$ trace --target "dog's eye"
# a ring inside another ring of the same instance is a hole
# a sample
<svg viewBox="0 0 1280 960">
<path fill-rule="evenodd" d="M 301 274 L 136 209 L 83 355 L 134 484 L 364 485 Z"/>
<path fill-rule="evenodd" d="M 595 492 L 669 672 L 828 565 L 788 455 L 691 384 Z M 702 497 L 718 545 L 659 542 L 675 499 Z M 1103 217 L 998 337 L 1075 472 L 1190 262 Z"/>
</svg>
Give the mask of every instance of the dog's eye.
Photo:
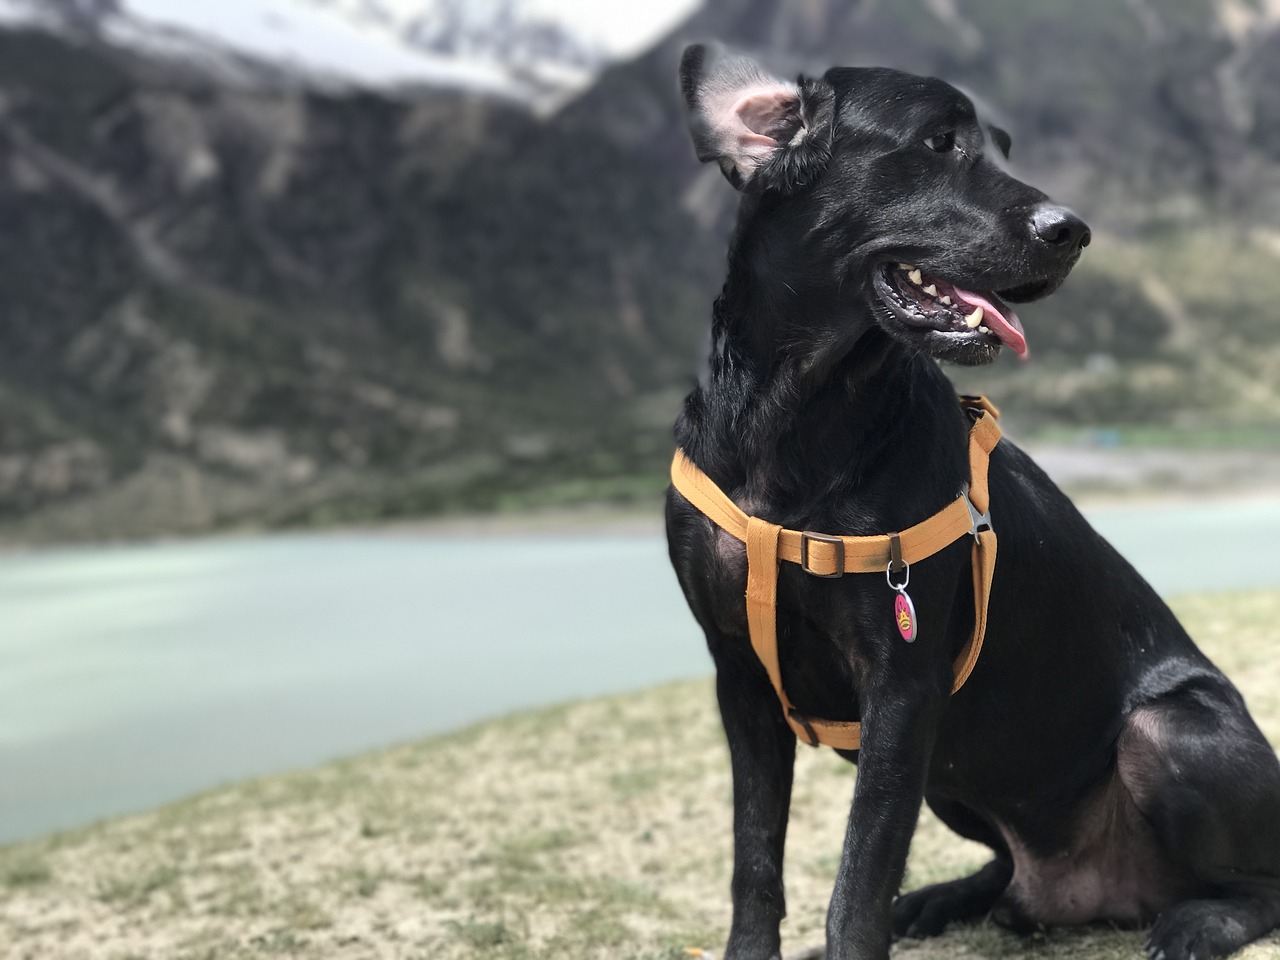
<svg viewBox="0 0 1280 960">
<path fill-rule="evenodd" d="M 927 147 L 932 150 L 939 153 L 943 153 L 951 151 L 955 145 L 955 131 L 949 131 L 942 134 L 926 138 L 924 142 Z"/>
</svg>

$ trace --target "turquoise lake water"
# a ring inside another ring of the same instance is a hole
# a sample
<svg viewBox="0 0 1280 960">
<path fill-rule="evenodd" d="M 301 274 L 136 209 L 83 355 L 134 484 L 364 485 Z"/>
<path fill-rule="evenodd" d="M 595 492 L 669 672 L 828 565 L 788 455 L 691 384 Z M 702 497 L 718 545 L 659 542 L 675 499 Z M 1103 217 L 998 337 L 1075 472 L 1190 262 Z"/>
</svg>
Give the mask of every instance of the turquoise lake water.
<svg viewBox="0 0 1280 960">
<path fill-rule="evenodd" d="M 711 664 L 667 562 L 664 542 L 657 533 L 562 536 L 453 536 L 371 533 L 213 539 L 138 546 L 62 549 L 0 556 L 0 843 L 156 804 L 236 779 L 306 765 L 459 726 L 513 709 L 624 690 L 710 672 Z M 1164 594 L 1280 585 L 1280 498 L 1187 505 L 1167 504 L 1093 510 L 1089 518 Z"/>
</svg>

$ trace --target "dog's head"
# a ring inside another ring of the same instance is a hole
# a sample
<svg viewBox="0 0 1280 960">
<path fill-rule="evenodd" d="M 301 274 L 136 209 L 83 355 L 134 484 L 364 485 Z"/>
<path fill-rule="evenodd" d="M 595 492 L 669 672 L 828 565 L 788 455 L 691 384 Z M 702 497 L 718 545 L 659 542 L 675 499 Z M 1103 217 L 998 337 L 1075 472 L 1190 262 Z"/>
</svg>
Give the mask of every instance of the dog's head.
<svg viewBox="0 0 1280 960">
<path fill-rule="evenodd" d="M 777 80 L 748 58 L 699 45 L 686 49 L 679 73 L 698 159 L 715 162 L 744 197 L 737 246 L 755 271 L 770 273 L 815 321 L 782 320 L 842 325 L 823 334 L 848 341 L 876 325 L 911 349 L 956 362 L 974 364 L 992 361 L 1003 344 L 1025 358 L 1028 349 L 1022 325 L 1008 303 L 1035 300 L 1061 285 L 1091 238 L 1081 218 L 1001 169 L 1012 143 L 1007 133 L 980 120 L 971 99 L 943 81 L 881 68 L 833 68 L 821 79 Z"/>
</svg>

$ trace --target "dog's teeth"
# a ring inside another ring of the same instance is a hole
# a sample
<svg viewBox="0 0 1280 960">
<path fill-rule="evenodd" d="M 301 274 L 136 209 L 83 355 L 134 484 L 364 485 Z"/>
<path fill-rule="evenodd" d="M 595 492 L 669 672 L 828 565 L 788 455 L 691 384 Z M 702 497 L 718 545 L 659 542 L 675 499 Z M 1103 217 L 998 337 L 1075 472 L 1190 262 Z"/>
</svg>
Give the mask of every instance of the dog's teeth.
<svg viewBox="0 0 1280 960">
<path fill-rule="evenodd" d="M 949 295 L 943 295 L 940 299 L 943 304 L 947 305 L 951 305 L 952 301 Z"/>
<path fill-rule="evenodd" d="M 898 267 L 905 272 L 915 269 L 913 265 L 906 263 L 899 263 Z"/>
<path fill-rule="evenodd" d="M 977 330 L 981 333 L 986 334 L 990 333 L 989 328 L 984 325 L 980 325 Z"/>
<path fill-rule="evenodd" d="M 976 307 L 972 313 L 965 316 L 965 320 L 966 326 L 970 329 L 977 328 L 981 323 L 984 317 L 984 309 L 981 307 Z"/>
<path fill-rule="evenodd" d="M 924 293 L 930 296 L 937 296 L 937 289 L 935 284 L 931 284 L 924 287 L 923 290 Z"/>
<path fill-rule="evenodd" d="M 922 273 L 918 268 L 911 270 L 908 274 L 908 278 L 913 284 L 920 285 L 922 282 Z"/>
</svg>

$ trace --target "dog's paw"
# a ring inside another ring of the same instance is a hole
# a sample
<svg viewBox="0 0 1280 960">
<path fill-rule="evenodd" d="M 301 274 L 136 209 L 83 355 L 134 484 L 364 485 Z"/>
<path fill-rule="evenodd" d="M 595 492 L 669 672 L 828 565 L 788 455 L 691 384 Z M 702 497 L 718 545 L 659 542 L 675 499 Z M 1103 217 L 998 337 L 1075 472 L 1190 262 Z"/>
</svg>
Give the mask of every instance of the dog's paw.
<svg viewBox="0 0 1280 960">
<path fill-rule="evenodd" d="M 1240 921 L 1221 909 L 1221 904 L 1213 901 L 1194 901 L 1175 905 L 1160 915 L 1153 927 L 1145 949 L 1150 960 L 1213 960 L 1230 955 L 1251 939 Z"/>
<path fill-rule="evenodd" d="M 960 883 L 943 883 L 926 887 L 898 897 L 893 905 L 891 915 L 891 926 L 893 938 L 924 939 L 939 936 L 951 922 L 973 919 L 974 914 L 970 904 L 970 899 L 960 887 Z"/>
<path fill-rule="evenodd" d="M 891 913 L 891 929 L 894 939 L 906 938 L 921 939 L 939 936 L 949 924 L 979 920 L 986 916 L 1002 904 L 1001 894 L 1007 883 L 1007 874 L 994 862 L 972 876 L 929 886 L 899 897 L 894 903 Z M 1016 912 L 1016 905 L 1010 903 L 1010 909 Z"/>
<path fill-rule="evenodd" d="M 894 939 L 904 938 L 921 939 L 941 934 L 947 921 L 941 917 L 936 903 L 931 907 L 933 888 L 927 887 L 898 897 L 893 904 L 891 915 L 892 932 Z"/>
<path fill-rule="evenodd" d="M 826 951 L 825 946 L 813 946 L 786 955 L 782 960 L 825 960 L 826 956 Z"/>
<path fill-rule="evenodd" d="M 722 960 L 792 960 L 791 957 L 784 958 L 779 950 L 771 950 L 750 944 L 727 944 Z M 719 960 L 720 954 L 711 951 L 692 948 L 685 948 L 685 954 L 698 960 Z"/>
</svg>

